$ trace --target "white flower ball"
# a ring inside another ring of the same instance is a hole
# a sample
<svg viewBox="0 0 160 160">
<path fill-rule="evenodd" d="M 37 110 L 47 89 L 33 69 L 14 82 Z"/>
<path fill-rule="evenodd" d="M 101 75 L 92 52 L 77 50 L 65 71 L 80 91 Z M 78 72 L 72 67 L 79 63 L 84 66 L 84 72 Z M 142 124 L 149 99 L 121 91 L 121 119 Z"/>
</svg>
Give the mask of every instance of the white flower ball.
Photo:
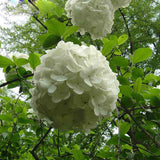
<svg viewBox="0 0 160 160">
<path fill-rule="evenodd" d="M 68 0 L 66 3 L 65 8 L 67 12 L 67 16 L 72 19 L 71 20 L 73 24 L 73 25 L 77 25 L 79 28 L 79 30 L 82 35 L 86 32 L 90 33 L 91 37 L 94 39 L 100 39 L 105 36 L 106 36 L 107 33 L 111 33 L 111 29 L 114 22 L 114 12 L 120 7 L 124 7 L 128 5 L 128 2 L 131 0 Z"/>
<path fill-rule="evenodd" d="M 60 41 L 55 49 L 47 51 L 47 54 L 41 57 L 42 62 L 36 69 L 34 75 L 34 79 L 35 87 L 31 91 L 32 97 L 31 101 L 31 105 L 41 118 L 47 119 L 53 122 L 54 127 L 63 130 L 71 130 L 89 132 L 91 129 L 96 127 L 97 123 L 101 117 L 109 117 L 111 113 L 115 108 L 119 90 L 119 84 L 116 77 L 116 74 L 112 72 L 109 66 L 109 63 L 103 55 L 93 46 L 88 47 L 84 45 L 81 46 L 73 44 L 72 42 L 66 42 Z"/>
</svg>

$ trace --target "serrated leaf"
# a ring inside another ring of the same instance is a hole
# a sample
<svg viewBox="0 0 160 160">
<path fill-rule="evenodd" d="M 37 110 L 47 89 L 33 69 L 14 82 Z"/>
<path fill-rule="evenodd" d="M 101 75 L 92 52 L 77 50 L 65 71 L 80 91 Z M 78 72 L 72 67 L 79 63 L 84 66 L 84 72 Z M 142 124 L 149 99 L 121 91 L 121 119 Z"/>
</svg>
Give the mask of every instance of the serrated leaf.
<svg viewBox="0 0 160 160">
<path fill-rule="evenodd" d="M 133 55 L 133 61 L 132 59 L 133 64 L 135 64 L 139 62 L 141 62 L 148 59 L 152 56 L 152 50 L 149 48 L 140 48 L 136 50 Z"/>
<path fill-rule="evenodd" d="M 128 35 L 124 34 L 122 35 L 118 38 L 118 45 L 120 45 L 126 42 L 128 38 Z"/>
<path fill-rule="evenodd" d="M 29 53 L 29 57 L 28 60 L 30 65 L 33 70 L 35 70 L 35 69 L 41 62 L 39 56 L 33 53 L 31 53 L 30 55 Z"/>
<path fill-rule="evenodd" d="M 0 68 L 6 68 L 7 66 L 14 65 L 14 63 L 8 58 L 0 55 Z"/>
<path fill-rule="evenodd" d="M 137 79 L 134 84 L 133 88 L 134 88 L 135 93 L 139 93 L 141 90 L 142 83 L 142 79 L 141 78 L 137 78 Z"/>
</svg>

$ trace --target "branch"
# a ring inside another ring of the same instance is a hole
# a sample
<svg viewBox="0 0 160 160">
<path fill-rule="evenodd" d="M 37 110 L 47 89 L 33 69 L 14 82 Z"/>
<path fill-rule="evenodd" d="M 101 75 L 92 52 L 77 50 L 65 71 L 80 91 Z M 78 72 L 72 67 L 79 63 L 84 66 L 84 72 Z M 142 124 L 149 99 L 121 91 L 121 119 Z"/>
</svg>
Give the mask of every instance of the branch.
<svg viewBox="0 0 160 160">
<path fill-rule="evenodd" d="M 21 77 L 8 81 L 0 85 L 0 88 L 12 83 L 18 81 L 20 81 L 24 78 L 32 77 L 33 76 L 33 72 L 32 74 L 24 75 L 21 79 Z"/>
<path fill-rule="evenodd" d="M 49 29 L 38 19 L 38 18 L 34 15 L 33 14 L 33 18 L 41 25 L 47 30 Z"/>
<path fill-rule="evenodd" d="M 157 155 L 152 152 L 149 150 L 138 146 L 133 144 L 134 145 L 131 144 L 126 141 L 127 140 L 121 139 L 121 141 L 131 146 L 135 145 L 133 146 L 138 147 L 136 148 L 141 149 L 151 154 L 155 157 L 160 157 L 160 155 Z"/>
<path fill-rule="evenodd" d="M 47 30 L 48 30 L 46 26 L 34 15 L 33 14 L 33 18 L 41 25 Z M 37 11 L 38 9 L 38 11 L 37 15 L 39 12 L 39 8 L 31 1 L 33 0 L 28 0 L 28 1 L 32 6 L 36 8 Z"/>
<path fill-rule="evenodd" d="M 120 12 L 124 21 L 128 34 L 129 38 L 130 48 L 130 52 L 133 56 L 133 45 L 132 41 L 131 32 L 130 32 L 128 24 L 126 19 L 121 9 L 119 9 Z"/>
<path fill-rule="evenodd" d="M 49 133 L 52 128 L 51 126 L 40 140 L 30 152 L 35 159 L 35 160 L 39 160 L 39 159 L 36 153 L 35 152 L 39 146 L 43 141 Z"/>
<path fill-rule="evenodd" d="M 39 8 L 31 1 L 33 0 L 28 0 L 29 3 L 39 11 Z"/>
<path fill-rule="evenodd" d="M 117 156 L 118 160 L 120 160 L 120 156 L 121 152 L 120 143 L 121 136 L 120 135 L 120 119 L 118 118 L 119 116 L 119 112 L 118 108 L 116 108 L 118 121 L 118 143 L 117 148 L 118 152 L 117 150 Z"/>
<path fill-rule="evenodd" d="M 57 144 L 58 156 L 60 157 L 61 156 L 60 152 L 59 139 L 59 128 L 58 130 L 58 135 L 57 140 Z"/>
<path fill-rule="evenodd" d="M 154 142 L 156 146 L 160 148 L 160 142 L 156 141 L 154 137 L 140 125 L 130 113 L 128 113 L 129 115 L 135 123 L 147 136 Z"/>
</svg>

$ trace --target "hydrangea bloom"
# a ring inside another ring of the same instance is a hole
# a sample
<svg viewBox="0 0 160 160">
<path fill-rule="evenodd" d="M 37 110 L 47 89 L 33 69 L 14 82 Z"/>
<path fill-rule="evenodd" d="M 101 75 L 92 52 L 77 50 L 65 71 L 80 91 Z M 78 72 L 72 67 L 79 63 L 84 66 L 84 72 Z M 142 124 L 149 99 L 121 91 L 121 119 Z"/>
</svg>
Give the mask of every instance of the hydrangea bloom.
<svg viewBox="0 0 160 160">
<path fill-rule="evenodd" d="M 67 10 L 67 16 L 72 19 L 71 20 L 73 24 L 78 26 L 81 34 L 83 35 L 85 32 L 89 32 L 90 33 L 92 38 L 95 39 L 101 38 L 107 34 L 107 33 L 111 33 L 111 29 L 113 24 L 115 10 L 116 10 L 121 7 L 125 7 L 128 6 L 131 0 L 68 0 L 65 6 L 66 12 Z"/>
<path fill-rule="evenodd" d="M 116 103 L 119 90 L 119 84 L 116 78 L 116 74 L 112 72 L 109 66 L 109 63 L 103 55 L 93 46 L 88 47 L 84 45 L 81 46 L 73 44 L 72 42 L 66 42 L 60 41 L 55 49 L 47 51 L 47 54 L 41 57 L 42 62 L 36 69 L 34 76 L 35 87 L 31 91 L 32 97 L 31 101 L 31 105 L 41 118 L 47 119 L 53 122 L 54 127 L 63 130 L 71 130 L 88 132 L 91 129 L 96 127 L 98 120 L 102 117 L 109 117 L 116 106 Z"/>
</svg>

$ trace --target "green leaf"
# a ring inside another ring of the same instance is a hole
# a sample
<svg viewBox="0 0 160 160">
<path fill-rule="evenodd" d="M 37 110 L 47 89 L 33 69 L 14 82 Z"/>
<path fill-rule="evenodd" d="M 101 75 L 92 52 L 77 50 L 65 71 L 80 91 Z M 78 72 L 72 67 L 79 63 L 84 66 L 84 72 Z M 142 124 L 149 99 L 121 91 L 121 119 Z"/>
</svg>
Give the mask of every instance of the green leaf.
<svg viewBox="0 0 160 160">
<path fill-rule="evenodd" d="M 14 65 L 14 63 L 8 58 L 0 55 L 0 68 L 6 68 L 7 66 Z"/>
<path fill-rule="evenodd" d="M 0 116 L 0 120 L 7 121 L 12 121 L 12 116 L 9 114 L 1 114 Z"/>
<path fill-rule="evenodd" d="M 157 83 L 155 82 L 160 81 L 160 76 L 157 76 L 153 74 L 147 74 L 145 78 L 144 79 L 144 83 L 149 83 L 151 82 L 154 83 L 152 82 Z"/>
<path fill-rule="evenodd" d="M 116 49 L 114 52 L 115 55 L 121 55 L 121 51 L 117 48 Z"/>
<path fill-rule="evenodd" d="M 127 85 L 122 85 L 124 86 L 120 86 L 120 92 L 124 95 L 128 97 L 131 97 L 132 91 L 132 89 Z"/>
<path fill-rule="evenodd" d="M 8 132 L 12 132 L 13 128 L 12 130 L 12 127 L 9 127 L 8 130 Z"/>
<path fill-rule="evenodd" d="M 143 77 L 144 73 L 144 70 L 140 68 L 133 68 L 132 73 L 132 78 L 131 76 L 132 80 L 135 80 L 140 77 Z"/>
<path fill-rule="evenodd" d="M 129 82 L 127 78 L 121 76 L 117 76 L 117 78 L 121 85 L 129 85 Z"/>
<path fill-rule="evenodd" d="M 85 158 L 83 154 L 78 145 L 75 145 L 74 148 L 76 148 L 72 150 L 73 158 L 74 156 L 75 160 L 84 160 Z"/>
<path fill-rule="evenodd" d="M 134 88 L 135 93 L 139 93 L 141 90 L 142 83 L 142 79 L 141 78 L 137 78 L 137 79 L 134 84 L 133 88 Z"/>
<path fill-rule="evenodd" d="M 101 158 L 104 159 L 109 158 L 114 156 L 114 152 L 112 152 L 108 146 L 106 146 L 98 152 L 96 156 Z"/>
<path fill-rule="evenodd" d="M 121 35 L 118 39 L 118 45 L 120 45 L 126 42 L 128 38 L 128 35 L 124 34 L 125 35 Z"/>
<path fill-rule="evenodd" d="M 57 45 L 57 43 L 62 39 L 60 37 L 53 34 L 47 35 L 47 38 L 45 39 L 43 43 L 43 47 L 44 49 L 48 49 Z"/>
<path fill-rule="evenodd" d="M 106 144 L 109 145 L 117 145 L 118 141 L 118 135 L 116 133 L 114 136 L 110 138 Z"/>
<path fill-rule="evenodd" d="M 138 148 L 141 153 L 147 155 L 145 156 L 150 156 L 151 154 L 146 151 L 144 151 L 148 149 L 144 146 L 140 144 L 136 144 L 138 145 L 136 146 L 141 148 Z"/>
<path fill-rule="evenodd" d="M 111 35 L 110 40 L 106 38 L 102 38 L 104 39 L 102 40 L 104 45 L 103 44 L 102 54 L 105 56 L 109 54 L 116 45 L 117 47 L 118 41 L 116 36 L 112 36 Z"/>
<path fill-rule="evenodd" d="M 126 96 L 123 96 L 121 100 L 122 105 L 127 108 L 131 108 L 133 106 L 133 102 L 131 98 Z"/>
<path fill-rule="evenodd" d="M 76 26 L 72 26 L 67 28 L 66 29 L 63 35 L 64 39 L 65 40 L 67 40 L 65 39 L 74 33 L 78 30 L 78 27 Z"/>
<path fill-rule="evenodd" d="M 132 150 L 132 146 L 131 146 L 127 144 L 123 145 L 122 148 L 123 150 L 127 149 L 128 150 Z"/>
<path fill-rule="evenodd" d="M 66 25 L 63 23 L 62 23 L 55 19 L 50 19 L 44 24 L 46 25 L 48 29 L 48 33 L 56 35 L 61 37 L 61 35 L 62 37 L 66 29 Z"/>
<path fill-rule="evenodd" d="M 17 58 L 14 56 L 13 55 L 13 60 L 16 65 L 19 66 L 24 65 L 28 63 L 28 60 L 24 58 Z"/>
<path fill-rule="evenodd" d="M 152 56 L 152 50 L 149 48 L 140 48 L 136 50 L 133 55 L 133 64 L 135 64 L 139 62 L 141 62 L 148 59 Z"/>
<path fill-rule="evenodd" d="M 123 57 L 119 56 L 114 56 L 111 60 L 110 62 L 112 66 L 113 65 L 121 67 L 125 67 L 129 65 L 129 63 L 127 59 Z"/>
<path fill-rule="evenodd" d="M 130 128 L 130 124 L 126 122 L 121 122 L 120 127 L 120 134 L 122 135 L 126 134 L 129 130 Z"/>
<path fill-rule="evenodd" d="M 36 4 L 36 5 L 39 9 L 40 15 L 44 16 L 49 13 L 53 13 L 54 11 L 54 9 L 56 6 L 53 2 L 44 0 L 38 0 Z"/>
<path fill-rule="evenodd" d="M 38 66 L 41 62 L 39 56 L 33 53 L 32 53 L 28 55 L 30 56 L 29 57 L 28 60 L 30 65 L 33 70 L 35 70 L 36 66 Z"/>
</svg>

